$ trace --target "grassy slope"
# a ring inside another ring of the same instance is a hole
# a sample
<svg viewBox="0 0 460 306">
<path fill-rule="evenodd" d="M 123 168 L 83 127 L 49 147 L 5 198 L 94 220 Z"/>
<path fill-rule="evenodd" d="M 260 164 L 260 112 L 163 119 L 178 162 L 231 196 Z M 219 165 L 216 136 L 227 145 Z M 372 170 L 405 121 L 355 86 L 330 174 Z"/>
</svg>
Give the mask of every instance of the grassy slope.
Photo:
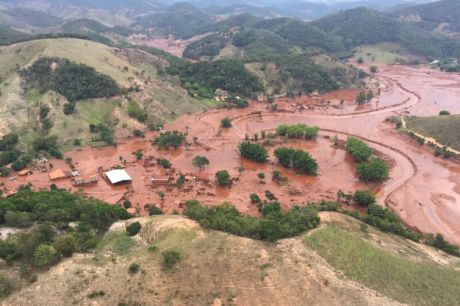
<svg viewBox="0 0 460 306">
<path fill-rule="evenodd" d="M 460 115 L 451 115 L 449 116 L 423 117 L 409 117 L 405 118 L 408 128 L 430 137 L 435 138 L 438 142 L 451 147 L 457 150 L 460 150 L 460 134 L 452 131 L 460 131 Z"/>
<path fill-rule="evenodd" d="M 395 254 L 386 250 L 384 246 L 376 246 L 363 239 L 358 235 L 334 226 L 328 226 L 315 232 L 306 238 L 307 245 L 312 247 L 333 266 L 344 273 L 348 277 L 401 302 L 413 305 L 455 305 L 460 299 L 460 271 L 453 270 L 451 266 L 444 266 L 403 254 Z"/>
<path fill-rule="evenodd" d="M 119 124 L 115 129 L 127 123 L 128 129 L 118 129 L 119 136 L 125 136 L 131 133 L 132 128 L 142 128 L 139 124 L 126 116 L 126 101 L 112 100 L 83 101 L 78 103 L 78 108 L 80 112 L 72 116 L 65 116 L 62 112 L 63 101 L 56 103 L 57 97 L 52 94 L 46 94 L 41 97 L 38 93 L 25 95 L 22 91 L 18 74 L 18 70 L 28 66 L 36 59 L 42 56 L 51 56 L 62 57 L 94 67 L 99 72 L 110 76 L 122 86 L 126 87 L 135 84 L 143 84 L 145 90 L 133 97 L 147 109 L 152 118 L 163 120 L 175 119 L 170 115 L 173 110 L 176 115 L 202 110 L 205 106 L 200 101 L 190 98 L 183 89 L 167 80 L 161 80 L 151 61 L 135 60 L 131 61 L 122 54 L 116 54 L 112 48 L 94 42 L 76 39 L 50 39 L 27 42 L 0 48 L 0 76 L 3 82 L 0 86 L 2 93 L 0 97 L 0 132 L 5 132 L 11 129 L 19 130 L 26 138 L 24 142 L 28 143 L 33 139 L 31 131 L 37 120 L 33 118 L 40 103 L 52 106 L 52 115 L 54 126 L 51 132 L 61 137 L 66 149 L 71 149 L 69 145 L 75 137 L 82 138 L 84 142 L 89 140 L 91 136 L 87 132 L 89 123 L 101 122 L 101 118 L 107 119 L 119 119 Z M 22 129 L 25 124 L 30 129 Z M 146 71 L 144 77 L 139 73 Z M 151 70 L 145 67 L 152 66 Z"/>
<path fill-rule="evenodd" d="M 123 232 L 124 224 L 119 224 L 120 231 L 111 231 L 99 245 L 94 255 L 75 255 L 39 277 L 37 282 L 15 294 L 4 302 L 16 305 L 31 305 L 35 303 L 51 305 L 57 301 L 66 304 L 88 304 L 96 302 L 102 305 L 111 305 L 123 302 L 129 305 L 171 304 L 190 305 L 211 305 L 216 298 L 225 304 L 256 305 L 298 305 L 302 304 L 331 305 L 386 305 L 393 304 L 390 300 L 341 276 L 321 257 L 313 249 L 336 266 L 330 257 L 337 258 L 346 263 L 355 274 L 344 273 L 353 280 L 357 274 L 361 277 L 356 280 L 398 299 L 416 303 L 440 305 L 458 297 L 458 284 L 460 272 L 451 270 L 453 265 L 458 265 L 458 260 L 400 238 L 382 233 L 369 228 L 366 234 L 362 232 L 358 221 L 335 213 L 320 213 L 325 226 L 301 237 L 283 240 L 274 244 L 238 237 L 215 231 L 202 229 L 192 221 L 176 216 L 160 216 L 140 219 L 143 226 L 139 237 L 129 238 Z M 161 251 L 174 250 L 181 252 L 182 260 L 173 270 L 163 270 Z M 134 262 L 140 263 L 140 272 L 131 276 L 128 272 L 128 266 Z M 104 296 L 93 298 L 88 297 L 92 292 L 104 291 Z M 151 244 L 156 248 L 154 252 L 147 250 Z M 436 263 L 433 258 L 444 264 Z M 343 266 L 336 267 L 341 271 Z"/>
<path fill-rule="evenodd" d="M 400 62 L 410 62 L 418 58 L 412 55 L 404 48 L 394 43 L 380 43 L 380 44 L 361 46 L 357 48 L 355 53 L 353 59 L 363 58 L 366 63 L 370 63 L 374 62 L 377 63 L 392 64 Z"/>
</svg>

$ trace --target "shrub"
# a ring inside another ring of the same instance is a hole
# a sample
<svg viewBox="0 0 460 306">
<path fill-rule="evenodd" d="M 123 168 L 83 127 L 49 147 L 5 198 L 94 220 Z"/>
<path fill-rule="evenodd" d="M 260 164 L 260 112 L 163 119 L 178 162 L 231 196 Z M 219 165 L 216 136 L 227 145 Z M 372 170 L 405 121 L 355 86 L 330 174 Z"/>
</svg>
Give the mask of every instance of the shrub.
<svg viewBox="0 0 460 306">
<path fill-rule="evenodd" d="M 221 127 L 226 128 L 228 128 L 232 126 L 231 119 L 227 117 L 225 119 L 224 117 L 221 121 Z"/>
<path fill-rule="evenodd" d="M 141 224 L 138 222 L 134 222 L 130 224 L 126 227 L 126 230 L 129 236 L 134 236 L 138 234 L 141 229 Z"/>
<path fill-rule="evenodd" d="M 162 252 L 162 255 L 163 259 L 162 264 L 165 269 L 172 269 L 176 264 L 180 262 L 181 258 L 181 254 L 177 251 L 171 250 L 166 251 Z"/>
<path fill-rule="evenodd" d="M 132 205 L 130 201 L 129 200 L 125 200 L 123 203 L 123 207 L 126 209 L 132 208 L 131 207 Z"/>
<path fill-rule="evenodd" d="M 38 267 L 42 267 L 50 265 L 57 261 L 59 259 L 57 251 L 53 246 L 45 244 L 40 244 L 37 248 L 33 256 L 34 260 L 34 264 Z"/>
<path fill-rule="evenodd" d="M 139 150 L 139 151 L 134 152 L 133 155 L 135 156 L 136 160 L 141 160 L 144 154 L 143 152 Z"/>
<path fill-rule="evenodd" d="M 460 252 L 458 246 L 457 246 L 446 241 L 442 235 L 438 233 L 435 237 L 431 237 L 428 239 L 426 239 L 426 243 L 435 247 L 449 254 L 456 256 L 460 256 Z"/>
<path fill-rule="evenodd" d="M 161 166 L 162 168 L 167 169 L 171 168 L 172 165 L 170 161 L 166 159 L 157 159 L 157 164 Z"/>
<path fill-rule="evenodd" d="M 133 135 L 136 137 L 144 137 L 145 135 L 143 131 L 138 129 L 134 129 L 133 131 Z"/>
<path fill-rule="evenodd" d="M 2 177 L 6 177 L 11 173 L 11 169 L 6 167 L 1 167 L 0 170 L 0 176 Z"/>
<path fill-rule="evenodd" d="M 367 189 L 363 189 L 361 190 L 357 190 L 354 194 L 353 199 L 356 204 L 362 206 L 368 206 L 371 204 L 375 203 L 375 196 L 373 192 L 371 190 Z"/>
<path fill-rule="evenodd" d="M 129 266 L 128 270 L 129 274 L 134 274 L 138 272 L 139 272 L 140 268 L 140 264 L 135 262 L 136 263 L 133 263 Z"/>
<path fill-rule="evenodd" d="M 199 222 L 201 226 L 222 231 L 241 236 L 264 240 L 273 241 L 284 238 L 295 236 L 309 229 L 316 227 L 319 223 L 319 219 L 316 208 L 312 207 L 303 207 L 305 208 L 294 207 L 286 212 L 281 212 L 276 203 L 267 204 L 266 209 L 263 206 L 264 214 L 262 218 L 242 215 L 233 205 L 226 204 L 209 208 L 202 206 L 198 201 L 187 201 L 185 212 L 186 216 Z"/>
<path fill-rule="evenodd" d="M 370 72 L 373 73 L 377 73 L 378 69 L 378 67 L 373 65 L 374 66 L 370 66 Z"/>
<path fill-rule="evenodd" d="M 268 153 L 266 149 L 262 146 L 258 144 L 247 142 L 249 141 L 245 141 L 239 144 L 239 151 L 242 157 L 246 158 L 252 161 L 259 163 L 264 163 L 267 161 L 268 157 Z"/>
<path fill-rule="evenodd" d="M 75 252 L 77 243 L 75 237 L 69 234 L 65 234 L 60 236 L 55 240 L 54 246 L 58 252 L 62 254 L 65 257 L 70 257 Z"/>
<path fill-rule="evenodd" d="M 161 215 L 165 213 L 158 207 L 152 204 L 150 204 L 149 207 L 149 216 L 156 215 Z"/>
<path fill-rule="evenodd" d="M 259 179 L 260 182 L 263 183 L 265 178 L 265 173 L 263 172 L 259 172 L 257 175 Z"/>
<path fill-rule="evenodd" d="M 81 146 L 82 143 L 80 139 L 74 139 L 74 146 Z"/>
<path fill-rule="evenodd" d="M 135 101 L 130 100 L 128 104 L 128 114 L 131 118 L 135 118 L 136 119 L 140 122 L 144 122 L 146 121 L 148 116 L 146 111 L 139 106 Z"/>
<path fill-rule="evenodd" d="M 231 185 L 231 178 L 227 170 L 223 170 L 216 172 L 215 176 L 218 185 L 223 187 Z"/>
<path fill-rule="evenodd" d="M 311 127 L 304 124 L 299 124 L 295 125 L 279 125 L 277 128 L 277 134 L 280 136 L 285 136 L 289 138 L 302 139 L 315 139 L 317 136 L 319 131 L 319 127 Z"/>
<path fill-rule="evenodd" d="M 161 133 L 157 138 L 153 140 L 153 144 L 158 145 L 156 146 L 160 149 L 169 149 L 170 147 L 177 148 L 182 145 L 185 140 L 185 135 L 177 131 L 172 131 L 174 132 L 166 131 L 168 132 Z"/>
<path fill-rule="evenodd" d="M 450 115 L 450 112 L 445 110 L 443 110 L 439 112 L 440 117 L 441 116 L 445 116 Z"/>
<path fill-rule="evenodd" d="M 259 196 L 257 194 L 253 193 L 249 195 L 249 197 L 252 204 L 257 204 L 261 202 L 261 200 Z"/>
<path fill-rule="evenodd" d="M 281 165 L 282 165 L 286 168 L 291 168 L 295 169 L 298 173 L 305 174 L 316 175 L 318 166 L 316 162 L 308 153 L 301 150 L 297 150 L 290 148 L 282 147 L 277 149 L 276 149 L 274 153 Z"/>
<path fill-rule="evenodd" d="M 352 155 L 355 160 L 355 161 L 360 162 L 367 161 L 372 154 L 373 153 L 371 148 L 364 142 L 356 137 L 350 136 L 347 140 L 345 147 L 346 151 Z"/>
<path fill-rule="evenodd" d="M 389 170 L 387 165 L 385 161 L 381 159 L 377 158 L 373 158 L 368 161 L 358 164 L 357 169 L 358 174 L 359 178 L 363 181 L 377 182 L 381 182 L 387 179 L 389 174 Z"/>
</svg>

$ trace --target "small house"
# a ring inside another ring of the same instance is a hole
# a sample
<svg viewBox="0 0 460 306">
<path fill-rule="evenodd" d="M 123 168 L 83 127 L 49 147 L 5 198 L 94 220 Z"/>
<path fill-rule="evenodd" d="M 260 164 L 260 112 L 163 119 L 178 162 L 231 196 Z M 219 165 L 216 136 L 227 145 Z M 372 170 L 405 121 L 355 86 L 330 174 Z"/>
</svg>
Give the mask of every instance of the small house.
<svg viewBox="0 0 460 306">
<path fill-rule="evenodd" d="M 25 169 L 18 172 L 19 177 L 20 176 L 28 176 L 33 174 L 33 171 L 29 169 Z"/>
<path fill-rule="evenodd" d="M 60 179 L 64 179 L 68 177 L 69 176 L 66 172 L 61 169 L 57 169 L 49 173 L 49 177 L 51 181 L 59 180 Z"/>
</svg>

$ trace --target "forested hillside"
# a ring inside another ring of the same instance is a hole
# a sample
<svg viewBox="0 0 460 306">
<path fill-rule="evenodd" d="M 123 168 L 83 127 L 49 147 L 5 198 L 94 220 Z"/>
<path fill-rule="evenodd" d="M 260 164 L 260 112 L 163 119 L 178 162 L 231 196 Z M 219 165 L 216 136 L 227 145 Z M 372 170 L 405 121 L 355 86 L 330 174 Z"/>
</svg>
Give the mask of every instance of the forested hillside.
<svg viewBox="0 0 460 306">
<path fill-rule="evenodd" d="M 422 27 L 428 30 L 434 30 L 444 23 L 447 27 L 448 30 L 460 32 L 460 1 L 454 0 L 443 0 L 435 2 L 421 5 L 411 6 L 396 10 L 392 15 L 407 23 L 412 23 Z"/>
<path fill-rule="evenodd" d="M 28 37 L 28 35 L 24 33 L 17 31 L 5 26 L 0 26 L 0 45 L 6 45 Z"/>
</svg>

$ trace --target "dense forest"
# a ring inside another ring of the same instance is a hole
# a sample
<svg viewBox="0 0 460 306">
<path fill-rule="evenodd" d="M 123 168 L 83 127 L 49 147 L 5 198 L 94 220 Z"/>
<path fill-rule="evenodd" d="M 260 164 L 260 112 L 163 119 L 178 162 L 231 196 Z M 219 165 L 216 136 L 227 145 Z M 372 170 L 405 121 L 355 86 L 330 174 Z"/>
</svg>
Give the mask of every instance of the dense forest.
<svg viewBox="0 0 460 306">
<path fill-rule="evenodd" d="M 53 58 L 43 57 L 38 60 L 30 67 L 21 71 L 21 75 L 24 80 L 24 86 L 26 90 L 35 88 L 43 93 L 49 90 L 55 91 L 61 94 L 71 102 L 90 98 L 107 97 L 118 95 L 120 93 L 120 89 L 116 82 L 108 76 L 99 73 L 93 68 L 83 64 L 78 64 L 62 58 Z"/>
<path fill-rule="evenodd" d="M 107 204 L 99 201 L 53 188 L 49 191 L 42 191 L 34 192 L 28 187 L 23 187 L 18 190 L 17 194 L 7 199 L 0 199 L 0 224 L 24 229 L 19 231 L 0 242 L 0 257 L 10 263 L 18 261 L 39 267 L 48 266 L 57 262 L 62 257 L 71 256 L 73 252 L 85 252 L 95 247 L 101 236 L 109 227 L 112 223 L 121 219 L 127 219 L 131 217 L 122 207 Z"/>
<path fill-rule="evenodd" d="M 239 95 L 243 97 L 250 97 L 255 92 L 263 91 L 263 87 L 257 76 L 249 72 L 241 61 L 235 60 L 220 60 L 216 61 L 206 61 L 194 63 L 179 63 L 176 65 L 171 65 L 168 70 L 169 73 L 180 77 L 182 86 L 188 90 L 189 94 L 202 97 L 209 98 L 214 97 L 215 89 L 223 89 L 234 95 Z"/>
</svg>

